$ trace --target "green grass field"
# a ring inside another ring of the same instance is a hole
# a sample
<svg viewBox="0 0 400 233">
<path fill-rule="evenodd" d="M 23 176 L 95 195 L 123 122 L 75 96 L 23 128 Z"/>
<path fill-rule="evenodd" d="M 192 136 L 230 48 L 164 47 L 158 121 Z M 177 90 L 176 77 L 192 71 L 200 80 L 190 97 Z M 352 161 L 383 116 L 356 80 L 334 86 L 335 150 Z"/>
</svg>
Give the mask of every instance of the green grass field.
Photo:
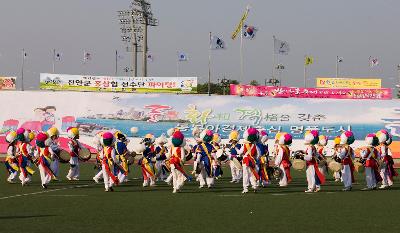
<svg viewBox="0 0 400 233">
<path fill-rule="evenodd" d="M 229 170 L 225 172 L 225 178 L 218 180 L 214 189 L 199 189 L 196 182 L 187 183 L 180 194 L 172 194 L 172 188 L 163 183 L 153 188 L 142 188 L 137 165 L 130 176 L 131 182 L 115 188 L 115 193 L 105 193 L 102 184 L 95 184 L 90 180 L 95 172 L 92 165 L 81 165 L 81 181 L 67 182 L 65 176 L 68 167 L 62 164 L 61 175 L 62 181 L 50 183 L 49 189 L 43 192 L 39 184 L 39 173 L 35 174 L 33 184 L 24 188 L 19 184 L 9 184 L 5 182 L 6 176 L 5 168 L 0 169 L 0 232 L 58 232 L 62 233 L 89 232 L 206 232 L 214 233 L 223 232 L 383 232 L 387 231 L 400 232 L 400 228 L 397 216 L 400 212 L 400 187 L 397 182 L 392 190 L 362 192 L 358 190 L 364 187 L 364 179 L 359 175 L 353 192 L 341 192 L 342 185 L 329 180 L 320 193 L 307 194 L 303 192 L 306 186 L 305 172 L 294 172 L 294 180 L 288 188 L 279 188 L 273 185 L 257 193 L 241 194 L 241 184 L 230 184 Z"/>
</svg>

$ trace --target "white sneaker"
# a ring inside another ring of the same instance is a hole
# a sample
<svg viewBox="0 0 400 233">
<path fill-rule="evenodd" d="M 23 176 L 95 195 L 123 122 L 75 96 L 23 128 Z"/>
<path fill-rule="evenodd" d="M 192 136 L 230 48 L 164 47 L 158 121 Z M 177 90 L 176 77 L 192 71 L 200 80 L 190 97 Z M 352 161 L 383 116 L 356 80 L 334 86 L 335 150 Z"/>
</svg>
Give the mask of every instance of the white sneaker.
<svg viewBox="0 0 400 233">
<path fill-rule="evenodd" d="M 65 177 L 70 181 L 72 180 L 72 178 L 68 176 Z"/>
<path fill-rule="evenodd" d="M 247 188 L 246 190 L 243 190 L 242 193 L 243 194 L 249 193 L 248 192 Z"/>
<path fill-rule="evenodd" d="M 99 180 L 94 177 L 91 179 L 93 179 L 95 183 L 99 183 Z"/>
<path fill-rule="evenodd" d="M 311 193 L 315 191 L 313 189 L 309 189 L 304 191 L 306 193 Z"/>
<path fill-rule="evenodd" d="M 381 185 L 379 188 L 379 189 L 384 190 L 382 189 L 386 189 L 390 186 L 385 185 Z"/>
<path fill-rule="evenodd" d="M 73 178 L 72 179 L 72 180 L 77 181 L 79 181 L 79 178 L 75 177 Z"/>
<path fill-rule="evenodd" d="M 204 188 L 204 185 L 200 185 L 199 188 L 200 189 Z"/>
<path fill-rule="evenodd" d="M 143 183 L 143 187 L 147 187 L 149 185 L 147 183 Z"/>
<path fill-rule="evenodd" d="M 177 193 L 177 191 L 175 188 L 172 193 L 175 193 L 173 194 Z"/>
<path fill-rule="evenodd" d="M 235 180 L 231 180 L 230 183 L 235 183 L 236 181 Z"/>
</svg>

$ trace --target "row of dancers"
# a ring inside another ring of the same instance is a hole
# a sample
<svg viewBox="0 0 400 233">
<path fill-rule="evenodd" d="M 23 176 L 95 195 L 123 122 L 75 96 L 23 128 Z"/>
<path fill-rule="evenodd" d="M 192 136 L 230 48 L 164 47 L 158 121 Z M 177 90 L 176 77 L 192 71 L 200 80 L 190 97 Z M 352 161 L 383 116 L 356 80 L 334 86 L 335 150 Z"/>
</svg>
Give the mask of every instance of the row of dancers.
<svg viewBox="0 0 400 233">
<path fill-rule="evenodd" d="M 229 135 L 229 143 L 222 146 L 220 135 L 208 130 L 199 131 L 196 127 L 192 134 L 197 144 L 189 146 L 182 132 L 177 129 L 171 129 L 167 132 L 167 136 L 163 135 L 157 138 L 151 134 L 147 134 L 141 142 L 134 147 L 135 153 L 143 155 L 138 161 L 143 177 L 143 187 L 155 186 L 157 181 L 164 181 L 171 185 L 174 193 L 180 192 L 186 181 L 196 180 L 199 184 L 199 188 L 213 188 L 217 179 L 223 175 L 222 164 L 228 163 L 231 171 L 232 183 L 242 183 L 244 193 L 249 192 L 250 186 L 255 192 L 261 187 L 269 186 L 273 178 L 278 179 L 278 186 L 285 187 L 289 185 L 292 179 L 290 172 L 293 160 L 290 148 L 292 137 L 289 133 L 277 133 L 275 137 L 275 143 L 270 155 L 270 151 L 268 147 L 268 136 L 266 131 L 250 128 L 245 131 L 241 141 L 239 132 L 233 130 Z M 9 144 L 5 164 L 9 173 L 8 182 L 13 183 L 18 175 L 23 186 L 30 182 L 34 171 L 33 164 L 39 168 L 42 188 L 46 188 L 51 180 L 58 180 L 61 148 L 57 142 L 59 135 L 58 128 L 52 127 L 46 132 L 41 132 L 36 135 L 32 131 L 21 128 L 6 135 L 6 139 Z M 132 153 L 126 148 L 129 141 L 123 133 L 100 132 L 95 136 L 94 143 L 98 152 L 96 157 L 98 172 L 92 179 L 98 184 L 103 179 L 105 191 L 114 191 L 113 187 L 128 180 L 128 176 L 133 159 Z M 365 190 L 377 189 L 378 183 L 381 183 L 380 189 L 386 189 L 393 185 L 393 177 L 397 176 L 393 161 L 388 148 L 392 140 L 391 135 L 385 130 L 381 130 L 374 134 L 368 134 L 365 140 L 366 144 L 360 151 L 360 161 L 365 168 L 365 173 L 367 186 Z M 327 163 L 325 149 L 328 139 L 325 135 L 319 135 L 318 131 L 307 131 L 304 137 L 305 146 L 302 158 L 306 164 L 307 192 L 319 192 L 325 181 L 328 170 L 327 166 L 320 166 Z M 334 139 L 335 143 L 333 161 L 340 163 L 341 169 L 333 173 L 335 180 L 343 182 L 344 186 L 343 191 L 350 191 L 354 182 L 354 165 L 355 153 L 350 145 L 354 142 L 354 134 L 349 130 Z M 83 147 L 79 140 L 79 129 L 72 127 L 67 130 L 69 140 L 68 145 L 70 158 L 69 162 L 70 168 L 66 179 L 71 180 L 79 180 L 79 154 Z M 188 174 L 184 168 L 185 163 L 193 159 L 193 171 Z M 32 139 L 36 139 L 36 148 L 32 147 L 31 143 Z"/>
</svg>

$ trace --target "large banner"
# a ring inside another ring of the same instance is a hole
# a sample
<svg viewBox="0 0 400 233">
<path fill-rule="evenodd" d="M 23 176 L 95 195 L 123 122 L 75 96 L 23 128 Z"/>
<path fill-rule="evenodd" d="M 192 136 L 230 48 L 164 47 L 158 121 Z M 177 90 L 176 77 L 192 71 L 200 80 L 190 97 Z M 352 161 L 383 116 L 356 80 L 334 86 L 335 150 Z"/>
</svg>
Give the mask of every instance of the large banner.
<svg viewBox="0 0 400 233">
<path fill-rule="evenodd" d="M 0 90 L 15 90 L 16 88 L 16 77 L 0 77 Z"/>
<path fill-rule="evenodd" d="M 374 99 L 387 100 L 392 99 L 392 91 L 390 88 L 370 89 L 339 89 L 311 88 L 287 87 L 262 86 L 240 85 L 230 84 L 230 95 L 247 96 L 269 97 L 282 98 L 320 98 L 343 99 Z"/>
<path fill-rule="evenodd" d="M 2 102 L 11 104 L 3 104 L 0 114 L 0 154 L 3 147 L 3 152 L 8 148 L 3 138 L 6 132 L 22 127 L 36 131 L 45 131 L 55 124 L 65 138 L 67 128 L 71 126 L 78 126 L 80 130 L 82 143 L 92 144 L 94 134 L 103 131 L 114 131 L 119 130 L 130 136 L 136 136 L 141 137 L 148 133 L 152 133 L 156 136 L 166 133 L 169 128 L 178 127 L 189 138 L 194 127 L 211 129 L 220 134 L 226 139 L 231 131 L 235 129 L 242 133 L 250 126 L 267 130 L 270 139 L 274 138 L 277 132 L 289 132 L 294 136 L 296 145 L 300 148 L 304 147 L 303 139 L 305 131 L 315 129 L 328 136 L 330 140 L 329 144 L 331 148 L 333 138 L 345 130 L 352 130 L 357 140 L 355 147 L 365 145 L 364 138 L 369 133 L 373 133 L 381 129 L 386 129 L 395 136 L 392 151 L 400 152 L 399 138 L 400 134 L 400 100 L 381 101 L 371 100 L 298 99 L 273 98 L 267 99 L 255 97 L 188 95 L 145 94 L 107 93 L 72 92 L 28 92 L 9 91 L 1 93 Z M 131 131 L 132 127 L 136 127 L 140 130 L 134 135 Z M 273 140 L 269 140 L 272 147 Z"/>
<path fill-rule="evenodd" d="M 347 88 L 358 89 L 362 89 L 375 88 L 373 89 L 381 88 L 381 79 L 361 78 L 320 78 L 320 77 L 316 79 L 316 87 L 319 88 Z"/>
<path fill-rule="evenodd" d="M 154 92 L 165 93 L 197 93 L 197 77 L 122 77 L 100 76 L 69 75 L 63 74 L 52 74 L 42 73 L 40 76 L 40 88 L 48 90 L 88 91 L 99 92 L 123 92 L 150 93 Z"/>
</svg>

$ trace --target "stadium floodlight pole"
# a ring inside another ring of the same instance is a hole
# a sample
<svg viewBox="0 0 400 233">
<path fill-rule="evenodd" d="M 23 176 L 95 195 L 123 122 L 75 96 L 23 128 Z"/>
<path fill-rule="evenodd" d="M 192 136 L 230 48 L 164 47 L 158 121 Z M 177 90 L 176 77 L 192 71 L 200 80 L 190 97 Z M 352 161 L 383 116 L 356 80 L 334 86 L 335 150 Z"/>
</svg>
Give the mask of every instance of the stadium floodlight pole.
<svg viewBox="0 0 400 233">
<path fill-rule="evenodd" d="M 134 13 L 132 10 L 131 17 L 131 33 L 132 51 L 132 63 L 133 71 L 132 73 L 133 77 L 137 77 L 138 72 L 137 71 L 137 55 L 138 51 L 137 44 L 137 36 L 135 30 L 135 20 Z"/>
<path fill-rule="evenodd" d="M 148 25 L 148 21 L 147 23 L 148 18 L 146 13 L 144 13 L 143 32 L 143 67 L 142 67 L 143 69 L 142 74 L 143 72 L 143 77 L 147 77 L 147 50 L 148 52 L 147 43 Z"/>
<path fill-rule="evenodd" d="M 211 96 L 211 92 L 210 94 L 211 88 L 211 46 L 212 34 L 213 33 L 209 32 L 209 56 L 208 69 L 209 67 L 208 72 L 208 96 Z"/>
</svg>

